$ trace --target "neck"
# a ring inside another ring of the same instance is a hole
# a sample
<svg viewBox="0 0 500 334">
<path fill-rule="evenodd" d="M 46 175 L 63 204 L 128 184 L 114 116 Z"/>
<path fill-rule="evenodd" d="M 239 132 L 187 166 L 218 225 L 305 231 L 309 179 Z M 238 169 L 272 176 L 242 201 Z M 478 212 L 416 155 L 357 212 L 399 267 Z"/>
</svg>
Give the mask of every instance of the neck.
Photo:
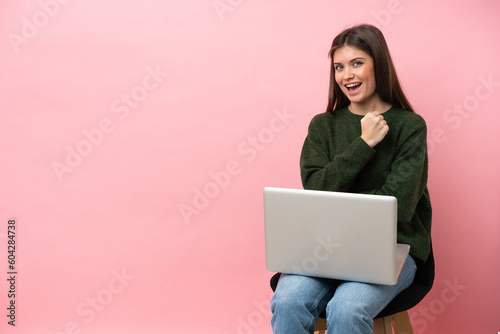
<svg viewBox="0 0 500 334">
<path fill-rule="evenodd" d="M 348 107 L 351 113 L 357 114 L 360 115 L 365 115 L 369 112 L 377 112 L 380 114 L 385 112 L 390 109 L 392 105 L 379 99 L 375 100 L 367 101 L 364 102 L 358 103 L 351 103 Z"/>
</svg>

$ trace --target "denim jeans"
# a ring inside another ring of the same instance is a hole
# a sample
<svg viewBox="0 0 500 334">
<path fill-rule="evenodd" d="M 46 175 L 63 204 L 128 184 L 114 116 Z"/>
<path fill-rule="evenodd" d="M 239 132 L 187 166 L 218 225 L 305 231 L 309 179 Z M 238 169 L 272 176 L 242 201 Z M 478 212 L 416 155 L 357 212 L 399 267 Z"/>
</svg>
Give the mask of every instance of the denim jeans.
<svg viewBox="0 0 500 334">
<path fill-rule="evenodd" d="M 409 255 L 396 285 L 391 286 L 317 278 L 305 276 L 282 274 L 271 302 L 272 317 L 271 322 L 274 334 L 298 334 L 313 333 L 315 324 L 320 314 L 326 310 L 328 333 L 333 334 L 372 334 L 373 318 L 388 305 L 395 296 L 412 284 L 416 270 L 416 265 L 413 259 Z"/>
</svg>

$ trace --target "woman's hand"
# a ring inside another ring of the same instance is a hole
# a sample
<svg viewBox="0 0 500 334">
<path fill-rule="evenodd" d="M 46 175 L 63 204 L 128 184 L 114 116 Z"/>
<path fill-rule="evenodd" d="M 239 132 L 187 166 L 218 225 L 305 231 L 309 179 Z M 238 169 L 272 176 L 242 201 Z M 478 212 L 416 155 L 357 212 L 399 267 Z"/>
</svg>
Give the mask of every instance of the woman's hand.
<svg viewBox="0 0 500 334">
<path fill-rule="evenodd" d="M 387 134 L 389 130 L 388 126 L 382 115 L 377 112 L 368 112 L 361 120 L 361 130 L 362 132 L 361 137 L 371 148 L 375 147 L 378 143 L 382 141 Z"/>
</svg>

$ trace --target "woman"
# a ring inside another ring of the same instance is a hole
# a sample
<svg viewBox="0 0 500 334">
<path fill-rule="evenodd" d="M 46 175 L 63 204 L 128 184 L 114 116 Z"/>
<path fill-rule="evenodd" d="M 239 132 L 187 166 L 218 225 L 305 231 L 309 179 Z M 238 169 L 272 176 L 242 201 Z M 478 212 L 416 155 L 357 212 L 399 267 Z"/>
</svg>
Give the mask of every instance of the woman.
<svg viewBox="0 0 500 334">
<path fill-rule="evenodd" d="M 411 245 L 410 251 L 397 284 L 393 286 L 331 280 L 304 276 L 282 274 L 271 302 L 273 332 L 277 334 L 313 333 L 316 320 L 322 312 L 326 310 L 328 332 L 333 334 L 344 333 L 372 333 L 373 319 L 397 294 L 412 284 L 418 266 L 426 261 L 430 251 L 431 205 L 426 183 L 428 163 L 426 141 L 426 125 L 423 119 L 414 113 L 400 86 L 385 40 L 379 29 L 369 25 L 359 25 L 345 30 L 334 39 L 329 54 L 332 64 L 327 112 L 315 116 L 312 120 L 302 150 L 300 162 L 302 181 L 305 189 L 387 195 L 395 196 L 398 200 L 398 242 Z"/>
</svg>

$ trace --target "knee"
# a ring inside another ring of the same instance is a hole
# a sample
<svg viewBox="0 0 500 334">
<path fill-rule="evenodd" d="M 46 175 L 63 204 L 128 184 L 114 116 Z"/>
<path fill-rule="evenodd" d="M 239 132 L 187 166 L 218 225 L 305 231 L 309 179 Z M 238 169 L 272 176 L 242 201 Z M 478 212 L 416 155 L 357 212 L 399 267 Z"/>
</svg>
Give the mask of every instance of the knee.
<svg viewBox="0 0 500 334">
<path fill-rule="evenodd" d="M 275 294 L 271 300 L 271 309 L 272 313 L 271 324 L 275 333 L 281 333 L 312 332 L 316 319 L 308 304 L 307 299 L 298 294 L 292 289 L 291 291 L 286 289 L 277 289 Z"/>
<path fill-rule="evenodd" d="M 271 301 L 271 309 L 273 314 L 280 311 L 291 312 L 302 312 L 311 308 L 311 305 L 317 297 L 311 290 L 315 291 L 314 287 L 310 287 L 314 283 L 313 279 L 307 277 L 292 275 L 283 275 L 280 279 L 274 295 Z"/>
<path fill-rule="evenodd" d="M 277 290 L 272 299 L 270 304 L 272 313 L 274 314 L 278 313 L 283 312 L 289 313 L 303 310 L 307 308 L 302 298 L 297 298 L 297 295 L 289 293 L 286 291 L 281 291 Z"/>
<path fill-rule="evenodd" d="M 362 324 L 371 328 L 373 327 L 373 320 L 364 304 L 357 301 L 341 300 L 334 298 L 328 303 L 326 310 L 327 318 L 329 324 L 335 324 L 334 326 L 338 328 L 349 328 L 353 326 L 357 329 L 361 323 Z"/>
</svg>

